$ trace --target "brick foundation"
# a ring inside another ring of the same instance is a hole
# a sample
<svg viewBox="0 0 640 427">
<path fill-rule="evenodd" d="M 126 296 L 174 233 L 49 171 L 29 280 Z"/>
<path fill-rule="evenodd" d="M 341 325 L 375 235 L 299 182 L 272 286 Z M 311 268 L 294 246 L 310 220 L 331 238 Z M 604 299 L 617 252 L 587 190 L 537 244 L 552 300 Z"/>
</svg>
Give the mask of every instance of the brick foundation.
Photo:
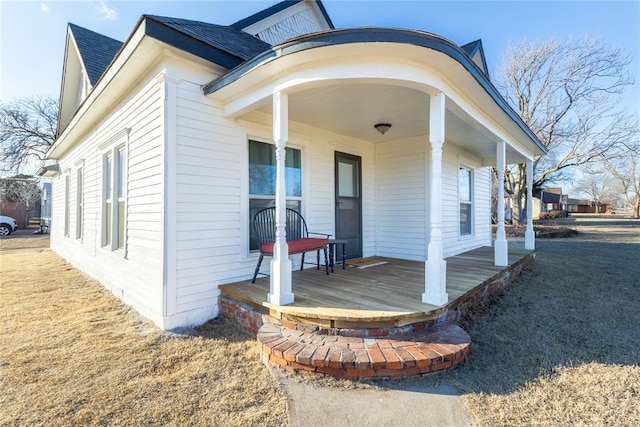
<svg viewBox="0 0 640 427">
<path fill-rule="evenodd" d="M 256 309 L 223 295 L 222 294 L 219 298 L 220 315 L 236 322 L 249 334 L 256 335 L 269 316 L 265 313 L 261 313 Z"/>
<path fill-rule="evenodd" d="M 536 254 L 531 253 L 498 274 L 482 283 L 456 300 L 437 310 L 426 320 L 399 327 L 380 327 L 373 323 L 368 327 L 360 326 L 356 328 L 340 327 L 325 327 L 309 324 L 284 316 L 280 319 L 269 316 L 266 308 L 254 308 L 225 295 L 220 295 L 220 314 L 237 322 L 247 332 L 256 335 L 261 347 L 261 358 L 264 363 L 276 365 L 291 371 L 304 371 L 350 379 L 373 378 L 400 378 L 423 375 L 452 367 L 460 363 L 469 355 L 471 339 L 465 330 L 454 324 L 469 316 L 496 295 L 500 295 L 522 271 L 533 263 Z"/>
</svg>

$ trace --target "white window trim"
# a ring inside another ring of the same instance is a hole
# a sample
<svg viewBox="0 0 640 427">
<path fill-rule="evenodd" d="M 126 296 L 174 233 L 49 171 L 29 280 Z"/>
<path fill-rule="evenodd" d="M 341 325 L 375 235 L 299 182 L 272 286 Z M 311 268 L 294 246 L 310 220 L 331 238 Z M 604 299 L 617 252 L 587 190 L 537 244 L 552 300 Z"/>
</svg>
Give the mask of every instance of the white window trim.
<svg viewBox="0 0 640 427">
<path fill-rule="evenodd" d="M 476 205 L 475 200 L 475 190 L 476 172 L 475 168 L 465 163 L 459 163 L 457 170 L 457 199 L 458 233 L 459 240 L 467 240 L 475 237 L 475 215 L 476 217 L 475 208 Z M 470 233 L 468 234 L 463 234 L 460 225 L 461 214 L 460 205 L 467 202 L 461 200 L 460 187 L 460 183 L 459 181 L 460 177 L 459 170 L 462 168 L 470 171 L 470 201 L 467 203 L 471 206 Z"/>
<path fill-rule="evenodd" d="M 84 199 L 85 179 L 85 175 L 84 160 L 77 166 L 76 173 L 76 217 L 75 238 L 81 242 L 83 242 L 84 238 Z M 78 176 L 80 180 L 81 185 L 79 186 Z"/>
<path fill-rule="evenodd" d="M 249 184 L 249 140 L 275 145 L 274 141 L 270 138 L 271 130 L 264 126 L 257 125 L 251 122 L 239 121 L 245 127 L 243 148 L 241 153 L 242 157 L 241 167 L 244 169 L 241 175 L 241 197 L 240 206 L 242 214 L 240 236 L 241 258 L 244 260 L 252 260 L 258 258 L 260 251 L 251 251 L 249 242 L 251 222 L 248 215 L 250 203 Z M 307 193 L 306 182 L 306 151 L 303 145 L 288 141 L 285 147 L 300 150 L 301 154 L 301 197 L 287 197 L 287 200 L 300 199 L 301 213 L 305 216 L 305 194 Z M 290 132 L 289 139 L 294 139 L 303 143 L 303 138 L 299 138 Z"/>
<path fill-rule="evenodd" d="M 126 260 L 128 251 L 128 187 L 130 158 L 129 141 L 129 128 L 124 128 L 113 135 L 98 146 L 101 154 L 101 176 L 102 183 L 100 203 L 101 208 L 100 240 L 102 249 L 114 253 L 121 254 Z M 125 163 L 125 170 L 124 197 L 115 200 L 111 202 L 111 213 L 112 223 L 110 244 L 107 244 L 105 232 L 106 210 L 106 199 L 107 183 L 104 182 L 106 158 L 109 153 L 112 157 L 112 168 L 111 175 L 113 198 L 118 190 L 116 186 L 119 182 L 116 175 L 119 150 L 124 148 L 126 154 Z M 119 218 L 113 214 L 118 212 L 116 206 L 122 200 L 124 203 L 124 243 L 122 248 L 118 248 L 118 239 L 114 239 L 115 231 L 118 227 Z"/>
<path fill-rule="evenodd" d="M 71 174 L 67 168 L 64 175 L 65 196 L 64 203 L 65 203 L 64 208 L 64 236 L 68 238 L 70 237 L 71 208 L 71 200 L 70 196 L 71 186 L 70 178 Z"/>
</svg>

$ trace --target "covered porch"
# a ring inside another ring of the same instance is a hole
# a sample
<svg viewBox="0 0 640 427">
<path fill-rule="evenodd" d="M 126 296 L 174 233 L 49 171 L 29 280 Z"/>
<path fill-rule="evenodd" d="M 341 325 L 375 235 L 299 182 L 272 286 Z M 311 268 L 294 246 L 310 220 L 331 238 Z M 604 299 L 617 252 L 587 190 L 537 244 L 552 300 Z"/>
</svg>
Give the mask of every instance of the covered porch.
<svg viewBox="0 0 640 427">
<path fill-rule="evenodd" d="M 335 30 L 295 39 L 259 56 L 203 87 L 205 95 L 219 107 L 223 116 L 244 126 L 246 140 L 272 140 L 273 161 L 251 159 L 261 167 L 268 166 L 271 189 L 253 192 L 250 174 L 247 194 L 262 198 L 275 207 L 275 239 L 269 279 L 262 282 L 257 299 L 245 298 L 246 304 L 258 304 L 280 315 L 312 319 L 321 327 L 323 320 L 346 325 L 358 321 L 359 316 L 386 326 L 401 326 L 434 318 L 458 303 L 460 297 L 504 269 L 517 253 L 510 254 L 504 230 L 504 201 L 502 185 L 497 186 L 497 235 L 491 249 L 489 165 L 496 167 L 500 183 L 507 163 L 527 163 L 527 181 L 531 183 L 534 157 L 544 151 L 535 137 L 499 95 L 486 76 L 459 47 L 428 33 L 382 29 Z M 379 271 L 348 284 L 338 279 L 342 271 L 327 279 L 336 282 L 329 291 L 325 282 L 305 284 L 309 272 L 295 273 L 286 238 L 285 210 L 290 201 L 296 204 L 315 230 L 357 246 L 356 256 L 393 256 L 418 262 L 392 260 L 371 269 Z M 451 277 L 445 257 L 480 247 L 474 256 L 491 268 L 461 288 Z M 289 183 L 287 159 L 294 148 L 303 158 L 293 185 Z M 534 250 L 533 226 L 529 219 L 525 248 Z M 314 313 L 314 309 L 327 305 L 335 312 L 326 318 Z M 358 301 L 355 306 L 342 307 L 329 296 L 337 294 L 345 301 Z M 411 292 L 392 287 L 411 282 Z M 354 213 L 346 222 L 341 219 L 349 208 Z M 345 155 L 354 160 L 353 167 L 341 158 Z M 380 290 L 390 287 L 389 298 Z M 389 278 L 380 283 L 382 271 Z M 233 286 L 223 285 L 223 294 Z M 407 272 L 406 280 L 398 272 Z"/>
<path fill-rule="evenodd" d="M 446 259 L 446 290 L 449 300 L 441 307 L 422 303 L 420 296 L 424 290 L 425 263 L 391 258 L 377 258 L 374 263 L 360 267 L 348 266 L 343 270 L 338 263 L 334 272 L 327 277 L 322 270 L 310 269 L 293 272 L 295 300 L 292 304 L 284 306 L 268 302 L 269 278 L 259 278 L 254 285 L 250 280 L 220 286 L 223 300 L 228 300 L 222 306 L 223 314 L 238 319 L 246 329 L 256 333 L 262 322 L 261 315 L 267 315 L 290 327 L 304 325 L 316 328 L 333 330 L 332 334 L 339 335 L 346 330 L 359 330 L 362 335 L 378 336 L 400 332 L 405 328 L 410 332 L 418 325 L 431 325 L 441 320 L 456 321 L 481 300 L 508 285 L 519 272 L 533 262 L 534 252 L 527 249 L 510 248 L 508 266 L 494 266 L 492 247 L 482 247 Z M 229 301 L 239 306 L 229 310 Z"/>
</svg>

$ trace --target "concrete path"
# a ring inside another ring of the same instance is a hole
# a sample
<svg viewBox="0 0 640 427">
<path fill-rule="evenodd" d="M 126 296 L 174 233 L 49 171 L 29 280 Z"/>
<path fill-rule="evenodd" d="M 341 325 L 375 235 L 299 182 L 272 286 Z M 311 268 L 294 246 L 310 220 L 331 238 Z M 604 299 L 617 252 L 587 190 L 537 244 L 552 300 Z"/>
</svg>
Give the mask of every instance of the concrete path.
<svg viewBox="0 0 640 427">
<path fill-rule="evenodd" d="M 324 426 L 328 427 L 335 426 L 436 426 L 440 427 L 453 426 L 471 426 L 470 421 L 463 408 L 457 390 L 450 386 L 440 386 L 436 388 L 403 385 L 402 381 L 388 383 L 390 388 L 381 389 L 341 389 L 333 387 L 323 387 L 298 380 L 272 367 L 272 372 L 289 398 L 288 407 L 291 426 Z"/>
</svg>

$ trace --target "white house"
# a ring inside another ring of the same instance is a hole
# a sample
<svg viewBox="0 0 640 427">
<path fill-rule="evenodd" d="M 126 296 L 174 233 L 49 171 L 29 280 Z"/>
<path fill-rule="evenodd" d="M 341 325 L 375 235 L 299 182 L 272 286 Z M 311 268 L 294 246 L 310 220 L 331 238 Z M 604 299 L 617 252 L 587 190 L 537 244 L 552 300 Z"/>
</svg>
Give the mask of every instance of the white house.
<svg viewBox="0 0 640 427">
<path fill-rule="evenodd" d="M 427 262 L 423 302 L 440 306 L 446 299 L 444 258 L 483 246 L 491 246 L 490 167 L 503 171 L 506 163 L 528 163 L 531 183 L 532 161 L 546 150 L 489 81 L 480 40 L 461 47 L 442 37 L 422 31 L 381 28 L 335 29 L 320 0 L 285 1 L 229 26 L 156 16 L 143 15 L 124 44 L 72 24 L 68 26 L 60 103 L 58 137 L 47 156 L 58 161 L 59 171 L 54 178 L 51 247 L 69 262 L 101 282 L 117 296 L 164 329 L 202 323 L 218 314 L 219 285 L 250 279 L 258 256 L 251 243 L 251 216 L 259 208 L 273 204 L 280 213 L 286 205 L 302 212 L 310 228 L 347 240 L 348 257 L 384 256 Z M 270 302 L 285 305 L 295 300 L 295 283 L 290 270 L 299 266 L 299 255 L 289 259 L 286 242 L 279 238 L 271 268 Z M 495 265 L 505 265 L 508 248 L 501 217 L 495 247 Z M 533 249 L 533 228 L 529 220 L 526 247 Z"/>
</svg>

